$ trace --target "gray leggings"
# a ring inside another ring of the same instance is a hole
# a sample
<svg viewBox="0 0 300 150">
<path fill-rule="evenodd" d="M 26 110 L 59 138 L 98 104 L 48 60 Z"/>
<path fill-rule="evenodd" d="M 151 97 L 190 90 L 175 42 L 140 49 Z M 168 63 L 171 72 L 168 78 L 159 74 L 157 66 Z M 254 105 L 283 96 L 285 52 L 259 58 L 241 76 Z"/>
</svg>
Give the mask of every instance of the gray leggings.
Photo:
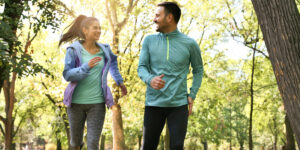
<svg viewBox="0 0 300 150">
<path fill-rule="evenodd" d="M 72 103 L 71 107 L 68 107 L 67 110 L 69 120 L 70 130 L 71 139 L 70 143 L 71 145 L 71 149 L 81 146 L 83 143 L 83 135 L 85 122 L 87 119 L 87 144 L 88 150 L 98 150 L 99 148 L 99 140 L 102 130 L 105 117 L 105 113 L 106 111 L 105 107 L 105 103 L 93 104 L 74 104 Z"/>
</svg>

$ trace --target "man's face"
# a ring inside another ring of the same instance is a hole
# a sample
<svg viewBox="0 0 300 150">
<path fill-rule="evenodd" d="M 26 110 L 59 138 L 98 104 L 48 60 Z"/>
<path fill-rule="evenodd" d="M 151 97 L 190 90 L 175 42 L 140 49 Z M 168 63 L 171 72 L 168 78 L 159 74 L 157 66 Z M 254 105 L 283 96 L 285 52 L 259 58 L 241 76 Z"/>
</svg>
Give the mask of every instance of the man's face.
<svg viewBox="0 0 300 150">
<path fill-rule="evenodd" d="M 159 6 L 156 11 L 155 16 L 153 22 L 154 20 L 154 24 L 155 22 L 157 26 L 156 27 L 156 31 L 158 32 L 162 32 L 163 32 L 163 34 L 166 29 L 167 27 L 168 29 L 169 25 L 166 19 L 167 16 L 165 14 L 164 7 Z"/>
</svg>

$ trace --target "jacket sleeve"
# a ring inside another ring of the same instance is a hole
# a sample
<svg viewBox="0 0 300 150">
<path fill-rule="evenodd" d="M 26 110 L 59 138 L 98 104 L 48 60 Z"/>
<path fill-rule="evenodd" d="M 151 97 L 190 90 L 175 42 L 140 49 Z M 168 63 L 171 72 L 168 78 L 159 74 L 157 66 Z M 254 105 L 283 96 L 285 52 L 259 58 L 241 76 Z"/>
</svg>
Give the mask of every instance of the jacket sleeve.
<svg viewBox="0 0 300 150">
<path fill-rule="evenodd" d="M 117 57 L 112 51 L 109 45 L 106 47 L 108 47 L 110 56 L 111 58 L 111 64 L 109 68 L 109 71 L 113 78 L 117 84 L 118 85 L 122 84 L 123 83 L 123 79 L 119 71 L 118 66 Z"/>
<path fill-rule="evenodd" d="M 191 43 L 190 56 L 190 60 L 192 68 L 193 77 L 192 88 L 191 86 L 189 96 L 194 100 L 195 100 L 197 93 L 200 87 L 202 82 L 203 72 L 203 64 L 200 49 L 196 41 L 193 41 L 192 45 Z"/>
<path fill-rule="evenodd" d="M 141 52 L 139 58 L 138 71 L 138 75 L 141 79 L 143 81 L 148 85 L 150 85 L 151 80 L 155 77 L 154 75 L 150 73 L 150 56 L 148 42 L 149 44 L 149 36 L 148 36 L 144 39 Z"/>
<path fill-rule="evenodd" d="M 74 52 L 75 50 L 72 48 L 68 48 L 67 51 L 65 58 L 64 70 L 63 71 L 63 76 L 66 81 L 79 81 L 83 79 L 89 75 L 89 71 L 90 69 L 87 62 L 78 67 L 76 67 L 76 63 L 75 60 L 77 56 L 76 56 Z"/>
</svg>

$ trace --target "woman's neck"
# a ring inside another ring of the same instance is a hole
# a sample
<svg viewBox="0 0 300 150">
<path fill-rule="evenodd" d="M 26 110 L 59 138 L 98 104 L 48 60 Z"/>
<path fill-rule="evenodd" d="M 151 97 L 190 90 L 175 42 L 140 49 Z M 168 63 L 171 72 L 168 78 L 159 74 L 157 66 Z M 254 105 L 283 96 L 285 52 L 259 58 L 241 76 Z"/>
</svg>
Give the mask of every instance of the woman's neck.
<svg viewBox="0 0 300 150">
<path fill-rule="evenodd" d="M 99 52 L 99 47 L 97 46 L 95 41 L 84 41 L 82 44 L 85 49 L 92 54 L 96 54 L 95 53 Z"/>
<path fill-rule="evenodd" d="M 84 41 L 82 45 L 87 49 L 92 49 L 96 48 L 96 42 L 94 41 Z"/>
</svg>

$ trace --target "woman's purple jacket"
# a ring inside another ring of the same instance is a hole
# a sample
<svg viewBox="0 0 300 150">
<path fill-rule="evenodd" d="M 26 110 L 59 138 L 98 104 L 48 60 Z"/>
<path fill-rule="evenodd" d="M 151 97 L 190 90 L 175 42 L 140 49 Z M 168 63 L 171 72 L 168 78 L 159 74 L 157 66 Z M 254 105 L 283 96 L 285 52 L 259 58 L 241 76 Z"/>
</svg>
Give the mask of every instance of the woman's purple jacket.
<svg viewBox="0 0 300 150">
<path fill-rule="evenodd" d="M 77 85 L 77 81 L 79 81 L 83 79 L 89 75 L 89 71 L 90 69 L 88 65 L 88 63 L 81 64 L 82 60 L 81 49 L 82 47 L 80 41 L 76 41 L 67 48 L 67 52 L 65 58 L 65 64 L 63 74 L 63 76 L 66 81 L 70 81 L 64 93 L 64 98 L 63 103 L 68 107 L 70 107 L 72 102 L 72 96 L 75 89 Z M 101 85 L 106 105 L 110 108 L 114 103 L 110 88 L 107 85 L 107 77 L 108 71 L 109 71 L 118 86 L 122 83 L 123 83 L 123 79 L 118 69 L 117 56 L 113 54 L 108 44 L 104 44 L 98 43 L 96 44 L 103 50 L 105 55 L 104 66 L 102 70 L 102 85 Z"/>
</svg>

